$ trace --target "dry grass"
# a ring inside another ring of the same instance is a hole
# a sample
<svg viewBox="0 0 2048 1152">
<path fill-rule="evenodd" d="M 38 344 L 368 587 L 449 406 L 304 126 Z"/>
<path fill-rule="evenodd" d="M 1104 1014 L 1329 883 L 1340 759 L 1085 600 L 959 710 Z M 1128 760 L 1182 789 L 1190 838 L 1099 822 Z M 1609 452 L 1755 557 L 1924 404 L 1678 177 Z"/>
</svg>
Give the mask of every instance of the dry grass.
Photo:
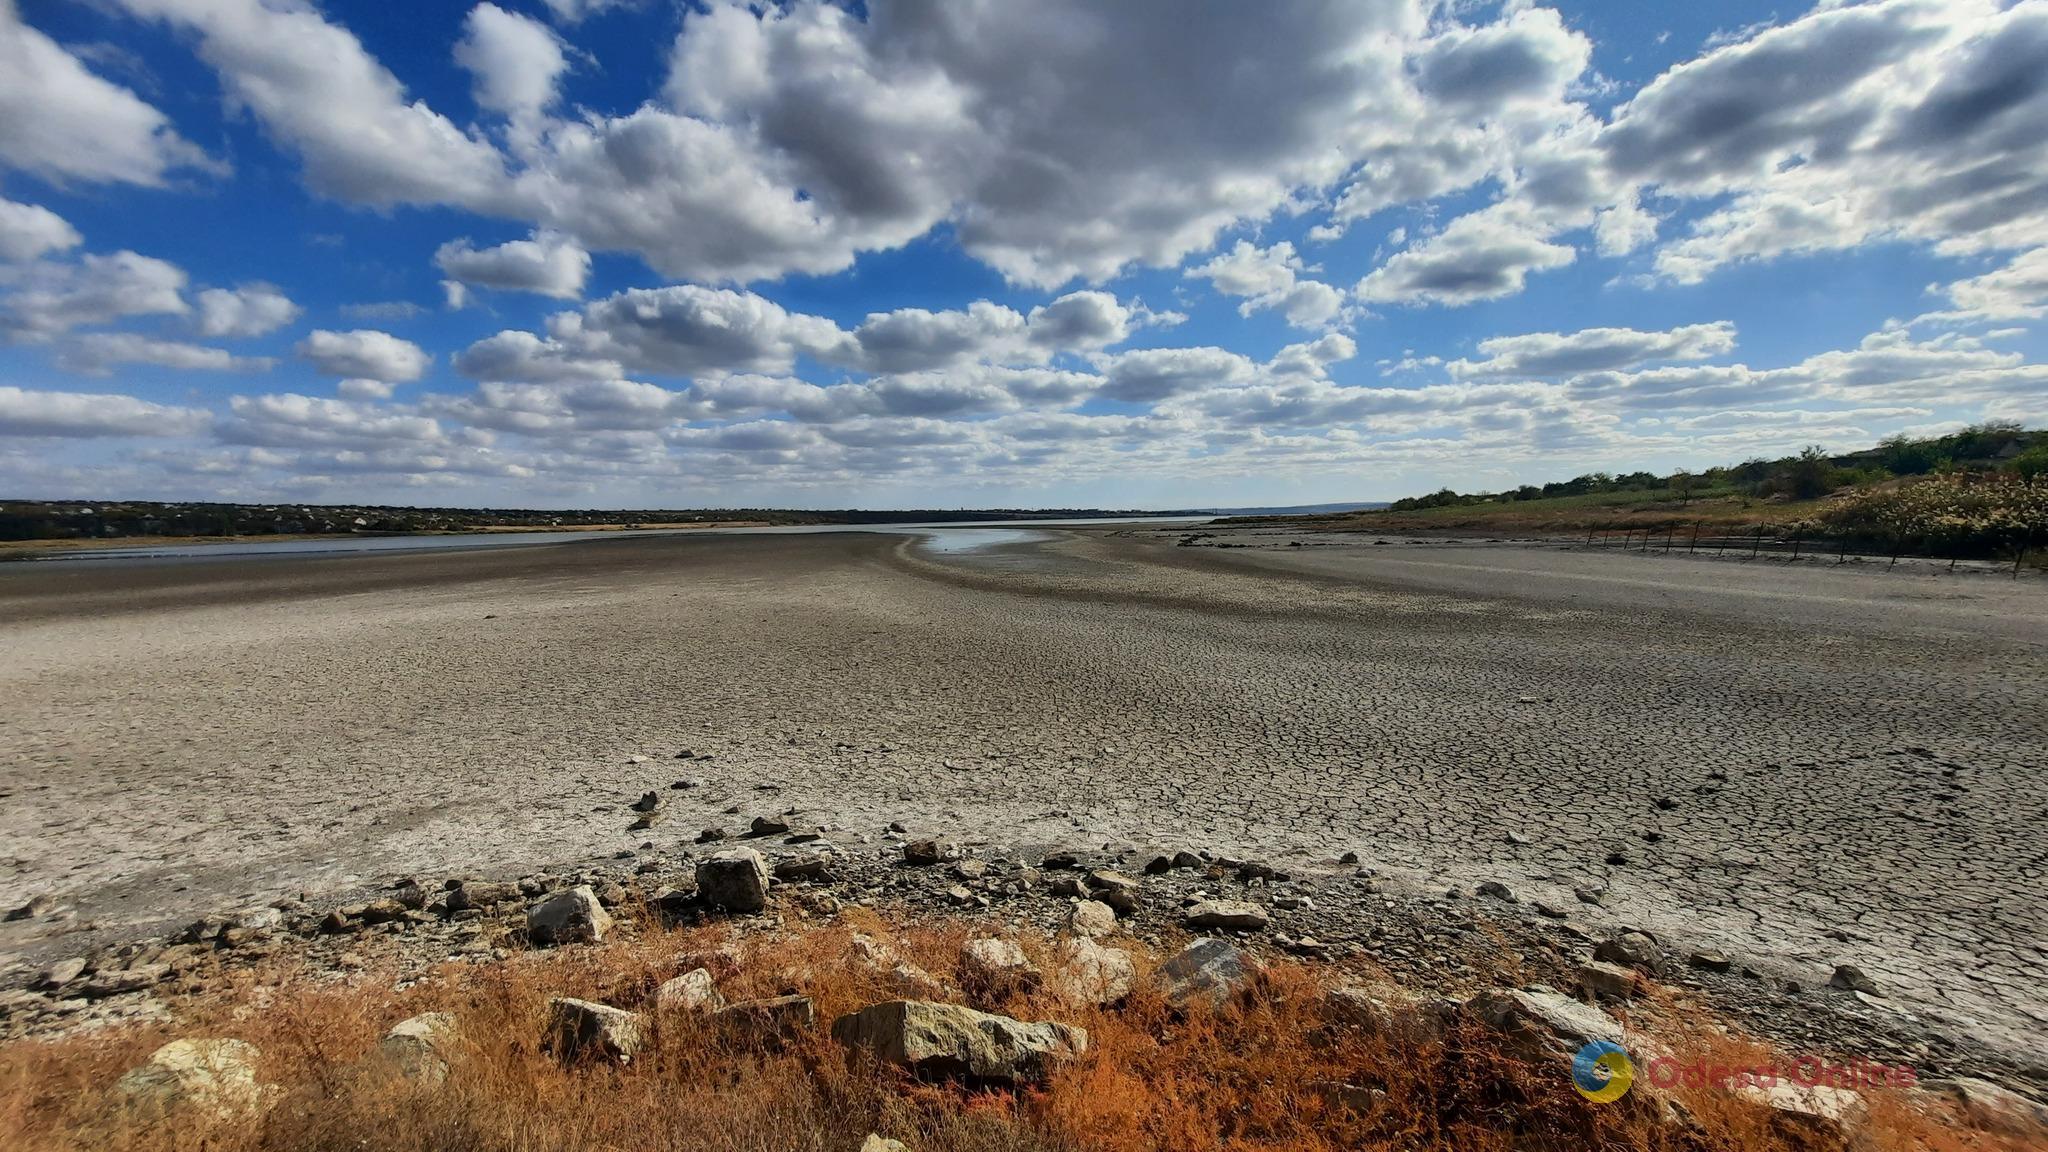
<svg viewBox="0 0 2048 1152">
<path fill-rule="evenodd" d="M 1072 1010 L 1041 993 L 981 1007 L 1088 1027 L 1090 1053 L 1040 1089 L 1009 1092 L 915 1082 L 831 1043 L 823 1023 L 868 1003 L 895 997 L 878 976 L 843 960 L 853 925 L 757 940 L 720 984 L 730 999 L 802 992 L 817 1000 L 820 1028 L 775 1050 L 715 1035 L 701 1017 L 667 1017 L 631 1067 L 562 1066 L 540 1048 L 545 999 L 566 993 L 635 1008 L 691 955 L 732 945 L 718 928 L 657 932 L 601 948 L 527 954 L 501 964 L 453 968 L 399 991 L 374 971 L 344 988 L 302 974 L 270 973 L 199 1002 L 179 1004 L 176 1025 L 0 1047 L 0 1148 L 21 1150 L 535 1152 L 542 1149 L 851 1151 L 876 1131 L 921 1150 L 1398 1149 L 1788 1149 L 1806 1146 L 1770 1125 L 1766 1113 L 1713 1091 L 1676 1092 L 1698 1123 L 1690 1130 L 1659 1122 L 1660 1108 L 1647 1091 L 1601 1107 L 1577 1098 L 1562 1060 L 1523 1063 L 1476 1026 L 1389 1036 L 1331 1023 L 1322 1004 L 1332 971 L 1282 963 L 1243 1006 L 1181 1015 L 1147 991 L 1117 1010 Z M 262 1049 L 261 1078 L 279 1088 L 261 1115 L 214 1123 L 192 1116 L 149 1122 L 123 1112 L 109 1086 L 168 1038 L 204 1035 L 243 1038 Z M 463 1050 L 445 1084 L 421 1089 L 369 1072 L 363 1058 L 393 1022 L 423 1010 L 453 1011 L 462 1022 Z M 1892 1098 L 1877 1098 L 1870 1147 L 1878 1152 L 2019 1148 L 1941 1125 Z M 887 933 L 877 919 L 860 925 L 935 973 L 947 973 L 970 927 L 950 922 Z M 1672 1050 L 1725 1062 L 1759 1055 L 1752 1047 L 1700 1025 Z M 1357 1111 L 1331 1097 L 1332 1082 L 1382 1091 Z M 1024 946 L 1049 965 L 1051 942 L 1026 937 Z"/>
</svg>

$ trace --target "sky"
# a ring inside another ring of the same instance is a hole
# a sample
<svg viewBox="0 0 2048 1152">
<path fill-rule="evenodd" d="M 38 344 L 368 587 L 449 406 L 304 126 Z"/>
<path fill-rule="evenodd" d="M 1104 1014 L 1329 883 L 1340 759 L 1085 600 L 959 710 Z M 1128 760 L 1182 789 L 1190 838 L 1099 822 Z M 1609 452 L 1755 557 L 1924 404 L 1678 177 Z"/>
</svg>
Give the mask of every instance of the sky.
<svg viewBox="0 0 2048 1152">
<path fill-rule="evenodd" d="M 1481 491 L 1605 470 L 1669 471 L 2048 413 L 2048 0 L 1878 0 L 1819 4 L 1356 0 L 869 0 L 864 4 L 632 0 L 0 0 L 0 497 L 530 507 L 1193 507 L 1384 500 L 1446 486 Z"/>
</svg>

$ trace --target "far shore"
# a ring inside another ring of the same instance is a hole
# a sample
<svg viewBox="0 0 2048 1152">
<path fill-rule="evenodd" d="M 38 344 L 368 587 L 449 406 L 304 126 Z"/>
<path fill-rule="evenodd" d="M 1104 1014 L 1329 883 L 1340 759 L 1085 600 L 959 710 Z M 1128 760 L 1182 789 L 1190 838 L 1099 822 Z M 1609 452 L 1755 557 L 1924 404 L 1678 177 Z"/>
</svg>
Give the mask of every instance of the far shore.
<svg viewBox="0 0 2048 1152">
<path fill-rule="evenodd" d="M 203 545 L 225 545 L 252 542 L 289 542 L 365 538 L 393 538 L 576 532 L 599 533 L 610 532 L 758 527 L 769 526 L 770 522 L 759 520 L 706 521 L 571 525 L 498 525 L 459 529 L 400 532 L 295 533 L 196 536 L 157 535 L 0 541 L 0 559 L 31 558 L 40 553 Z"/>
</svg>

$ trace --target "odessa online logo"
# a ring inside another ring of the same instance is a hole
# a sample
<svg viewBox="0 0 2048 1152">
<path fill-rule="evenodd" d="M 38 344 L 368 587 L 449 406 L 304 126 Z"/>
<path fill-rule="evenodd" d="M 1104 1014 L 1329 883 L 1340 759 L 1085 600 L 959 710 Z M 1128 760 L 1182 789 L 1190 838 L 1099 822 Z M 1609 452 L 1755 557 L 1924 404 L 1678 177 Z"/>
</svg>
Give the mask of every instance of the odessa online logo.
<svg viewBox="0 0 2048 1152">
<path fill-rule="evenodd" d="M 1588 1100 L 1598 1103 L 1608 1103 L 1619 1099 L 1629 1091 L 1634 1075 L 1632 1063 L 1623 1047 L 1608 1041 L 1596 1040 L 1585 1045 L 1573 1059 L 1573 1080 L 1577 1091 Z"/>
</svg>

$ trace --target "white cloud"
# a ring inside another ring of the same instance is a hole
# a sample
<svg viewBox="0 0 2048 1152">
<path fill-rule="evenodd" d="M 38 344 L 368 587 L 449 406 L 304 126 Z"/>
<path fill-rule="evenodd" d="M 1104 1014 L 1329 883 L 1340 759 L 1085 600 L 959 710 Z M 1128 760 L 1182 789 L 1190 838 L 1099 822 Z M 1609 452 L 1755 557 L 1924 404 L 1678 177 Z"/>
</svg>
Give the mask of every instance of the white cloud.
<svg viewBox="0 0 2048 1152">
<path fill-rule="evenodd" d="M 540 116 L 557 98 L 557 82 L 568 66 L 564 43 L 550 28 L 532 18 L 508 12 L 492 3 L 481 3 L 471 10 L 465 22 L 465 33 L 454 49 L 455 60 L 474 76 L 474 96 L 479 106 L 502 114 L 510 120 L 519 144 L 530 145 Z"/>
<path fill-rule="evenodd" d="M 296 321 L 302 310 L 276 287 L 262 283 L 251 283 L 232 289 L 206 289 L 196 295 L 199 311 L 198 328 L 201 334 L 211 338 L 242 339 L 265 335 Z"/>
<path fill-rule="evenodd" d="M 167 117 L 129 90 L 99 77 L 46 35 L 22 22 L 15 0 L 0 0 L 0 163 L 57 181 L 116 182 L 158 186 L 169 172 L 184 166 L 219 170 L 174 131 Z"/>
<path fill-rule="evenodd" d="M 1302 278 L 1302 273 L 1317 270 L 1306 266 L 1290 242 L 1281 241 L 1265 249 L 1240 239 L 1231 250 L 1187 271 L 1187 276 L 1207 278 L 1221 294 L 1245 298 L 1238 311 L 1248 316 L 1259 310 L 1280 309 L 1293 327 L 1320 328 L 1339 318 L 1343 311 L 1343 293 L 1318 280 Z"/>
<path fill-rule="evenodd" d="M 170 263 L 123 250 L 109 255 L 88 254 L 71 263 L 41 262 L 0 273 L 0 334 L 18 341 L 41 342 L 76 328 L 95 326 L 130 316 L 187 314 L 189 307 L 181 296 L 187 281 L 184 271 Z"/>
<path fill-rule="evenodd" d="M 388 383 L 404 383 L 418 380 L 431 364 L 433 358 L 416 344 L 380 331 L 370 330 L 338 331 L 316 330 L 297 346 L 297 352 L 324 374 L 349 378 L 362 378 Z"/>
<path fill-rule="evenodd" d="M 20 203 L 0 198 L 0 263 L 31 261 L 50 253 L 66 250 L 79 244 L 83 238 L 63 218 L 41 206 Z"/>
<path fill-rule="evenodd" d="M 1521 214 L 1496 208 L 1461 216 L 1436 235 L 1422 239 L 1387 260 L 1358 284 L 1360 298 L 1375 303 L 1459 305 L 1509 296 L 1522 291 L 1528 273 L 1566 266 L 1575 260 L 1575 249 L 1546 239 L 1547 228 Z"/>
<path fill-rule="evenodd" d="M 526 240 L 516 240 L 489 248 L 475 249 L 467 238 L 441 245 L 435 256 L 436 265 L 455 282 L 501 290 L 531 292 L 561 299 L 576 299 L 580 294 L 591 269 L 591 256 L 572 240 L 557 233 L 543 231 Z M 451 300 L 451 307 L 463 306 Z"/>
<path fill-rule="evenodd" d="M 543 0 L 547 8 L 560 20 L 566 23 L 576 23 L 590 16 L 609 10 L 638 7 L 646 0 Z"/>
<path fill-rule="evenodd" d="M 223 442 L 273 447 L 294 446 L 338 446 L 378 450 L 397 440 L 441 445 L 446 439 L 440 426 L 432 417 L 366 404 L 287 393 L 232 397 L 229 405 L 232 417 L 217 428 Z"/>
<path fill-rule="evenodd" d="M 123 395 L 23 390 L 13 386 L 0 386 L 0 436 L 46 436 L 80 438 L 139 436 L 181 436 L 195 434 L 206 428 L 211 416 L 202 410 L 162 405 Z"/>
<path fill-rule="evenodd" d="M 1593 328 L 1570 333 L 1537 333 L 1489 338 L 1477 346 L 1485 360 L 1460 359 L 1445 366 L 1448 374 L 1459 379 L 1498 378 L 1517 376 L 1549 377 L 1629 368 L 1662 361 L 1703 359 L 1726 354 L 1734 349 L 1736 333 L 1733 323 L 1722 321 L 1685 326 L 1662 332 L 1617 328 Z"/>
<path fill-rule="evenodd" d="M 396 388 L 392 383 L 364 378 L 351 378 L 340 381 L 336 386 L 337 394 L 346 399 L 369 400 L 390 400 Z"/>
<path fill-rule="evenodd" d="M 94 375 L 106 375 L 117 365 L 142 364 L 188 371 L 221 372 L 256 372 L 269 370 L 276 362 L 269 358 L 236 356 L 224 349 L 157 339 L 130 332 L 98 332 L 77 336 L 60 354 L 59 364 L 67 370 Z"/>
<path fill-rule="evenodd" d="M 1982 321 L 2036 319 L 2048 316 L 2048 246 L 2021 253 L 2000 269 L 1949 284 L 1941 291 L 1956 306 L 1954 311 L 1924 315 L 1920 320 L 1975 322 Z"/>
</svg>

